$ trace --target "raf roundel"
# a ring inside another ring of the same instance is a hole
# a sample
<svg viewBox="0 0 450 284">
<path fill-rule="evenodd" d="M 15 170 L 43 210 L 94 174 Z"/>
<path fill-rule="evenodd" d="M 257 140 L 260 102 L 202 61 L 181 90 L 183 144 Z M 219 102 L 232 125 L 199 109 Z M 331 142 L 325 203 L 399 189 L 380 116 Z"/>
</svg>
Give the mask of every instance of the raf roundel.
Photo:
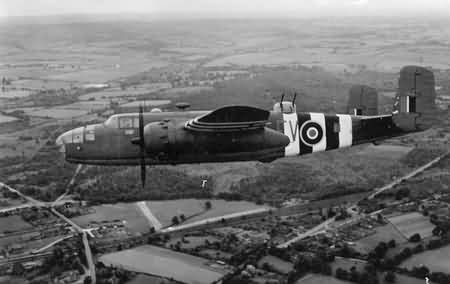
<svg viewBox="0 0 450 284">
<path fill-rule="evenodd" d="M 303 143 L 309 146 L 312 146 L 317 144 L 322 140 L 323 136 L 323 130 L 321 126 L 316 122 L 310 120 L 310 121 L 305 122 L 301 127 L 300 132 L 300 136 Z"/>
</svg>

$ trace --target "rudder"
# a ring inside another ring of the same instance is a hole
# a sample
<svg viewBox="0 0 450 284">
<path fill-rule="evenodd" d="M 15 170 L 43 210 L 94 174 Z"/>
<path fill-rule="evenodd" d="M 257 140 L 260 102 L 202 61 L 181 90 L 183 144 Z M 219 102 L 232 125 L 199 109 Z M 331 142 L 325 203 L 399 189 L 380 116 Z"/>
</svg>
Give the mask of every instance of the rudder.
<svg viewBox="0 0 450 284">
<path fill-rule="evenodd" d="M 435 101 L 436 97 L 435 86 L 435 80 L 433 72 L 423 67 L 417 66 L 406 66 L 401 69 L 398 87 L 393 109 L 394 121 L 396 125 L 403 129 L 408 131 L 428 129 L 433 124 L 436 113 Z"/>
</svg>

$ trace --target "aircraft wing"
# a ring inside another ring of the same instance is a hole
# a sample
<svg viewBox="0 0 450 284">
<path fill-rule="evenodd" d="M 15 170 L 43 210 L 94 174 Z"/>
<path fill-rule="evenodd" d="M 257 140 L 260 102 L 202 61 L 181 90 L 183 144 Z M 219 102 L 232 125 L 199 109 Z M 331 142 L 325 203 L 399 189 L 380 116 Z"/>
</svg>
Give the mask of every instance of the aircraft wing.
<svg viewBox="0 0 450 284">
<path fill-rule="evenodd" d="M 185 124 L 185 128 L 191 131 L 202 132 L 222 132 L 245 131 L 263 129 L 267 124 L 271 112 L 254 107 L 246 106 L 227 106 L 215 110 L 203 115 L 190 120 Z"/>
</svg>

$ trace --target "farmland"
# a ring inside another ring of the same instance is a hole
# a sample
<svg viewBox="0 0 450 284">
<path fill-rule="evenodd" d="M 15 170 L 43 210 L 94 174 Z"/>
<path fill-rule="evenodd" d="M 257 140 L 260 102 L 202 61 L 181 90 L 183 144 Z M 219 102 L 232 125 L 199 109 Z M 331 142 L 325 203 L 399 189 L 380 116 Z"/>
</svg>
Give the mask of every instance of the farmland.
<svg viewBox="0 0 450 284">
<path fill-rule="evenodd" d="M 413 256 L 401 264 L 402 267 L 405 267 L 410 269 L 415 266 L 426 265 L 432 272 L 439 272 L 450 273 L 450 245 L 442 248 L 434 250 L 424 252 Z"/>
<path fill-rule="evenodd" d="M 0 123 L 5 123 L 15 121 L 18 119 L 16 118 L 11 116 L 7 116 L 0 114 Z"/>
<path fill-rule="evenodd" d="M 124 223 L 127 228 L 134 233 L 148 232 L 149 228 L 148 222 L 144 216 L 134 203 L 117 203 L 119 204 L 109 205 L 93 206 L 91 213 L 86 215 L 73 218 L 73 221 L 82 226 L 96 226 L 104 222 L 111 222 L 119 220 L 119 221 Z"/>
<path fill-rule="evenodd" d="M 296 282 L 294 283 L 299 284 L 348 284 L 352 282 L 350 282 L 339 280 L 333 277 L 315 274 L 309 274 L 307 275 Z"/>
<path fill-rule="evenodd" d="M 111 265 L 124 268 L 133 271 L 156 275 L 169 278 L 185 283 L 210 283 L 218 279 L 228 272 L 227 270 L 214 266 L 209 265 L 207 260 L 197 257 L 172 251 L 149 245 L 104 255 L 99 260 L 106 265 Z"/>
<path fill-rule="evenodd" d="M 405 214 L 393 217 L 388 218 L 391 223 L 407 238 L 408 238 L 417 233 L 423 238 L 432 236 L 432 231 L 435 226 L 430 222 L 428 217 L 426 217 L 419 213 L 413 212 L 414 213 Z"/>
<path fill-rule="evenodd" d="M 13 216 L 9 217 L 1 217 L 0 220 L 0 233 L 10 232 L 31 229 L 33 228 L 30 224 L 26 222 L 19 216 Z"/>
<path fill-rule="evenodd" d="M 229 214 L 255 209 L 264 207 L 250 202 L 238 201 L 210 200 L 211 204 L 211 209 L 207 210 L 205 208 L 205 202 L 208 200 L 186 199 L 181 200 L 161 201 L 151 201 L 147 202 L 147 205 L 157 219 L 161 222 L 163 226 L 171 225 L 173 216 L 178 216 L 182 214 L 187 218 L 186 223 L 188 223 Z"/>
<path fill-rule="evenodd" d="M 375 233 L 366 237 L 355 242 L 356 247 L 355 248 L 360 251 L 367 253 L 373 249 L 379 242 L 388 242 L 394 239 L 396 243 L 399 244 L 405 243 L 407 240 L 393 225 L 388 223 L 387 225 L 382 226 L 375 228 Z"/>
<path fill-rule="evenodd" d="M 281 272 L 279 273 L 288 274 L 293 268 L 293 264 L 280 259 L 280 258 L 269 255 L 266 256 L 259 260 L 258 265 L 259 267 L 263 267 L 265 262 L 266 263 L 272 266 L 275 270 Z"/>
</svg>

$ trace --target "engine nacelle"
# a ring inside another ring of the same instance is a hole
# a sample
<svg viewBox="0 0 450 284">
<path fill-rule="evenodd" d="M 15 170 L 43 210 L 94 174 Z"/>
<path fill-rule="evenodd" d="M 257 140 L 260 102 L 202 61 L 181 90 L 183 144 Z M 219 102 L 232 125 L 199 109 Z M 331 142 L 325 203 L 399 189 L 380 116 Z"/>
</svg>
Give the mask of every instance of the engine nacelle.
<svg viewBox="0 0 450 284">
<path fill-rule="evenodd" d="M 145 146 L 147 154 L 158 159 L 169 159 L 186 156 L 191 157 L 206 155 L 214 155 L 246 153 L 253 153 L 270 149 L 284 149 L 290 142 L 289 138 L 284 134 L 268 128 L 264 128 L 256 130 L 225 132 L 221 131 L 205 132 L 197 132 L 186 129 L 184 123 L 178 123 L 175 121 L 168 120 L 164 121 L 149 123 L 144 128 L 144 134 Z"/>
</svg>

